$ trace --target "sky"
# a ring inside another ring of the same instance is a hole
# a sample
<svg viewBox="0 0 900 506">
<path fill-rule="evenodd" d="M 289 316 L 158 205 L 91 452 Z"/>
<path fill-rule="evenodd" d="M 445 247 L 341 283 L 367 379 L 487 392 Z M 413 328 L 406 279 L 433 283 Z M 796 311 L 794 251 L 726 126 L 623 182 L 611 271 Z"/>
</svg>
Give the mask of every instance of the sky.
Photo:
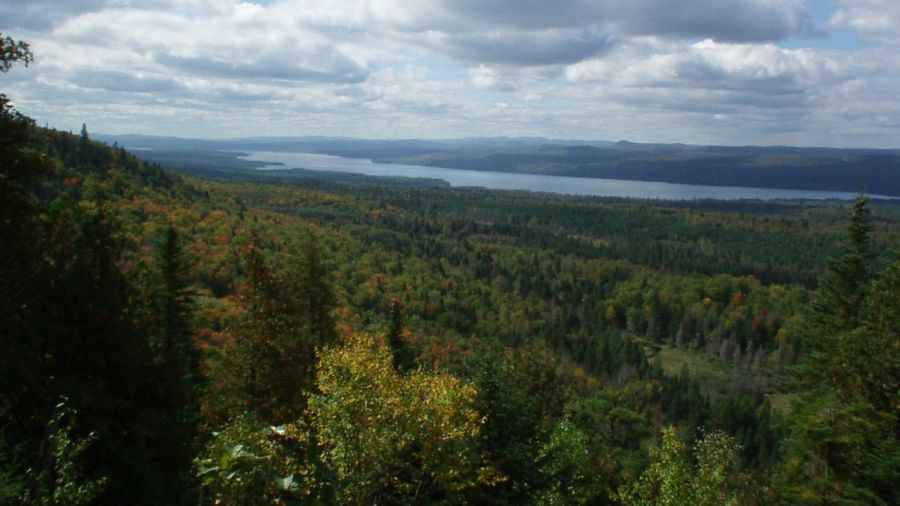
<svg viewBox="0 0 900 506">
<path fill-rule="evenodd" d="M 318 135 L 372 138 L 446 138 L 492 136 L 543 136 L 548 138 L 734 145 L 781 145 L 900 148 L 900 0 L 273 0 L 250 2 L 219 0 L 0 0 L 0 33 L 30 43 L 36 61 L 27 68 L 19 66 L 0 77 L 0 91 L 40 124 L 77 132 L 85 122 L 89 131 L 113 134 L 133 133 L 203 138 Z"/>
</svg>

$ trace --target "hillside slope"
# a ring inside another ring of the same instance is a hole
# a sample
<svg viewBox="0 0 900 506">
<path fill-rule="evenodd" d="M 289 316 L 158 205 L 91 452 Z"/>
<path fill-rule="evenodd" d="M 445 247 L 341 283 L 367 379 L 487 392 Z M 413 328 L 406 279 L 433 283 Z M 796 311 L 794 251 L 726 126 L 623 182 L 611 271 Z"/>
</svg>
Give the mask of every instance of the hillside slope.
<svg viewBox="0 0 900 506">
<path fill-rule="evenodd" d="M 569 141 L 542 139 L 378 140 L 338 138 L 264 138 L 213 140 L 183 139 L 142 136 L 102 136 L 109 142 L 118 142 L 126 147 L 147 149 L 146 155 L 158 160 L 208 159 L 221 151 L 280 151 L 317 153 L 395 163 L 469 170 L 650 181 L 687 184 L 855 192 L 862 190 L 882 195 L 900 196 L 900 152 L 892 150 L 774 147 L 739 147 Z M 232 160 L 228 163 L 237 169 L 253 167 Z"/>
<path fill-rule="evenodd" d="M 783 391 L 779 380 L 804 354 L 810 290 L 841 238 L 846 206 L 835 203 L 655 203 L 354 182 L 207 180 L 180 176 L 82 136 L 31 128 L 27 144 L 13 155 L 36 160 L 42 169 L 13 191 L 29 202 L 22 229 L 9 242 L 34 261 L 4 264 L 5 285 L 24 288 L 3 292 L 4 307 L 29 310 L 3 313 L 11 351 L 3 359 L 6 418 L 1 433 L 25 444 L 3 447 L 14 473 L 24 473 L 38 455 L 62 394 L 78 412 L 70 432 L 55 432 L 93 450 L 68 458 L 82 467 L 67 479 L 95 488 L 101 503 L 192 503 L 198 491 L 225 502 L 374 497 L 401 501 L 418 488 L 429 490 L 429 500 L 551 502 L 575 490 L 582 503 L 609 501 L 625 493 L 658 454 L 645 452 L 667 425 L 691 441 L 707 430 L 728 433 L 719 443 L 734 466 L 720 493 L 758 498 L 763 490 L 789 490 L 803 479 L 780 485 L 748 476 L 780 476 L 778 423 L 765 395 Z M 872 206 L 872 254 L 882 263 L 900 243 L 900 208 L 889 202 Z M 374 444 L 358 446 L 335 429 L 345 423 Z M 435 418 L 449 428 L 450 438 L 426 430 Z M 347 469 L 336 456 L 349 453 L 359 465 Z M 715 365 L 709 368 L 674 370 L 674 363 Z M 166 289 L 165 264 L 178 282 Z M 662 363 L 649 360 L 646 349 L 658 350 Z M 394 473 L 368 465 L 383 461 Z M 418 474 L 423 464 L 435 474 Z"/>
</svg>

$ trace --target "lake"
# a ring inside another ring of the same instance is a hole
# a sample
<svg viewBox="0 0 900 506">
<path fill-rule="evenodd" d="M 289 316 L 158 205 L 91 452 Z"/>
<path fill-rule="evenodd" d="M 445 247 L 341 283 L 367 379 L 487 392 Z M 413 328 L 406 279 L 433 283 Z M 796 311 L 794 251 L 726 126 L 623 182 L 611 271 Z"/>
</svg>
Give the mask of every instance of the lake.
<svg viewBox="0 0 900 506">
<path fill-rule="evenodd" d="M 820 191 L 696 185 L 641 181 L 541 175 L 466 170 L 385 163 L 376 163 L 371 160 L 309 153 L 254 151 L 240 158 L 245 160 L 268 163 L 259 170 L 281 170 L 295 168 L 361 174 L 372 176 L 398 176 L 414 178 L 432 178 L 444 180 L 454 187 L 480 187 L 492 189 L 533 191 L 563 194 L 673 200 L 717 199 L 722 200 L 757 199 L 762 200 L 785 199 L 801 199 L 822 200 L 829 199 L 852 200 L 858 195 L 853 192 Z M 870 198 L 894 199 L 895 197 L 870 194 Z"/>
</svg>

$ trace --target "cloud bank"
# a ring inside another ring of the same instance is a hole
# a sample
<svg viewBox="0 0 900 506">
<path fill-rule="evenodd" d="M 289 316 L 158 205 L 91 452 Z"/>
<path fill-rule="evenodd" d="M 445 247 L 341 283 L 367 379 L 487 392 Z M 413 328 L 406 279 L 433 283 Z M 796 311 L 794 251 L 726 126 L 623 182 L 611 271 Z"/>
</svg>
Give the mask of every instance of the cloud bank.
<svg viewBox="0 0 900 506">
<path fill-rule="evenodd" d="M 212 137 L 254 135 L 347 135 L 365 137 L 448 137 L 490 135 L 538 135 L 550 137 L 671 142 L 899 147 L 900 107 L 894 97 L 899 74 L 900 4 L 891 0 L 834 0 L 832 5 L 802 0 L 578 0 L 551 2 L 544 0 L 276 0 L 252 2 L 217 0 L 32 0 L 0 3 L 0 32 L 31 42 L 37 62 L 0 77 L 3 89 L 22 111 L 59 128 L 75 129 L 86 121 L 94 131 Z"/>
</svg>

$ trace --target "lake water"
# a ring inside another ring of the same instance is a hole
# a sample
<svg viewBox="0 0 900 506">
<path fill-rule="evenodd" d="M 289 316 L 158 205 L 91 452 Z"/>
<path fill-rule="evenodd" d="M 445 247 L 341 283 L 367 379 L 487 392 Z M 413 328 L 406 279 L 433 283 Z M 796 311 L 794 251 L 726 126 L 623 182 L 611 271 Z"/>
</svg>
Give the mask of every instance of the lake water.
<svg viewBox="0 0 900 506">
<path fill-rule="evenodd" d="M 563 194 L 677 200 L 715 199 L 726 200 L 751 199 L 769 200 L 778 199 L 803 199 L 820 200 L 829 199 L 852 200 L 858 195 L 852 192 L 820 191 L 678 184 L 657 182 L 540 175 L 465 170 L 384 163 L 375 163 L 370 160 L 309 153 L 256 151 L 240 158 L 245 160 L 269 163 L 259 170 L 281 170 L 295 168 L 361 174 L 372 176 L 400 176 L 414 178 L 431 178 L 445 180 L 453 187 L 480 187 L 492 189 L 536 191 Z M 870 193 L 869 198 L 895 198 Z"/>
</svg>

